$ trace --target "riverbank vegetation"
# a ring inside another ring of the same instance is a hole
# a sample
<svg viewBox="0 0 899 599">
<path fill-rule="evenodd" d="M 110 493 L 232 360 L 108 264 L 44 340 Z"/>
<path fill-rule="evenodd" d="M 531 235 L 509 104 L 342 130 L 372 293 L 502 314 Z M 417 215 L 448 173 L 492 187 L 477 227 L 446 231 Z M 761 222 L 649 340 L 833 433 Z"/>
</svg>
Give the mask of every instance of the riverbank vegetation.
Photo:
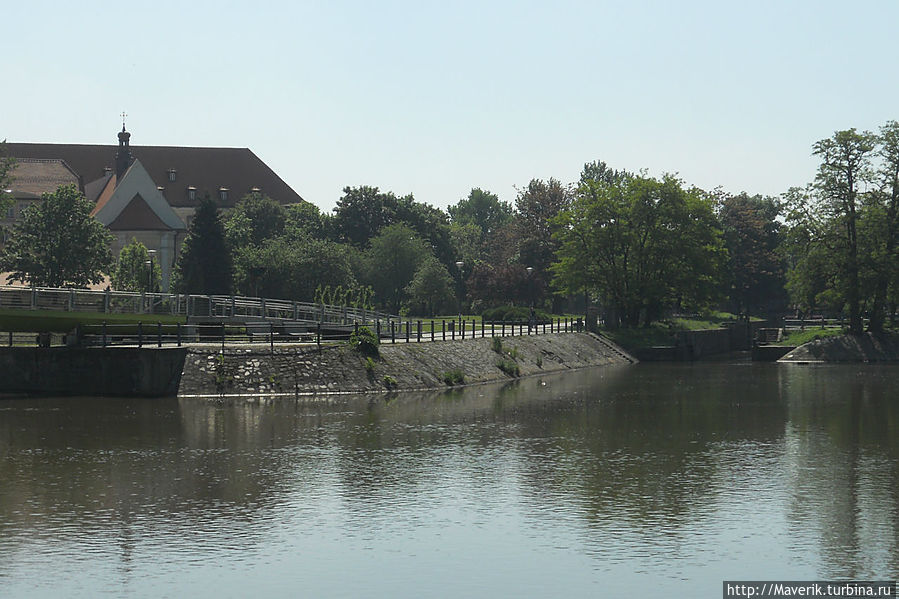
<svg viewBox="0 0 899 599">
<path fill-rule="evenodd" d="M 712 314 L 718 309 L 743 317 L 786 313 L 846 316 L 851 332 L 860 332 L 866 314 L 873 332 L 893 324 L 899 301 L 899 124 L 891 120 L 876 133 L 842 130 L 810 146 L 820 163 L 816 180 L 776 197 L 698 189 L 674 175 L 618 170 L 599 160 L 585 164 L 577 181 L 567 184 L 553 178 L 530 180 L 509 203 L 478 187 L 445 211 L 413 198 L 370 186 L 345 187 L 332 213 L 323 212 L 310 203 L 283 206 L 255 191 L 224 214 L 209 197 L 200 202 L 172 276 L 173 291 L 257 296 L 348 305 L 425 318 L 441 314 L 469 314 L 497 321 L 499 312 L 530 318 L 532 306 L 539 323 L 562 313 L 593 314 L 610 330 L 624 329 L 622 336 L 653 340 L 694 325 L 676 319 L 675 314 Z M 44 242 L 15 229 L 3 255 L 3 263 L 29 281 L 44 282 L 21 257 Z M 136 287 L 145 279 L 137 271 L 144 251 L 138 246 L 120 259 L 114 286 Z M 79 273 L 52 280 L 62 286 L 78 286 L 112 267 L 105 258 Z M 122 268 L 126 258 L 138 266 Z M 702 317 L 713 327 L 716 319 Z"/>
</svg>

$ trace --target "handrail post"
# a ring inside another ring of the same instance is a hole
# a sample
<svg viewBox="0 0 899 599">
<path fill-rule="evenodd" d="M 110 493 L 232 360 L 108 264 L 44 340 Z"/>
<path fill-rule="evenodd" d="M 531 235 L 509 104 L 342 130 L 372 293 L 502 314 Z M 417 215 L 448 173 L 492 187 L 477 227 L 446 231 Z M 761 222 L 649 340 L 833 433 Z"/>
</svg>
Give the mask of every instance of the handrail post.
<svg viewBox="0 0 899 599">
<path fill-rule="evenodd" d="M 442 319 L 442 337 L 445 342 L 446 339 L 446 320 L 444 319 Z"/>
<path fill-rule="evenodd" d="M 320 322 L 316 324 L 317 328 L 316 340 L 317 344 L 317 349 L 320 354 L 321 350 L 321 341 L 322 335 L 321 322 Z"/>
<path fill-rule="evenodd" d="M 273 322 L 269 322 L 270 332 L 269 330 L 270 346 L 270 351 L 273 356 L 274 351 Z"/>
<path fill-rule="evenodd" d="M 143 337 L 142 322 L 139 321 L 137 324 L 138 332 L 138 347 L 141 348 L 142 346 L 143 341 Z"/>
<path fill-rule="evenodd" d="M 390 322 L 390 326 L 391 342 L 395 344 L 395 323 L 392 319 Z"/>
<path fill-rule="evenodd" d="M 157 347 L 162 347 L 162 323 L 158 321 L 157 324 Z"/>
<path fill-rule="evenodd" d="M 102 347 L 106 348 L 107 344 L 107 321 L 104 320 L 102 323 Z"/>
<path fill-rule="evenodd" d="M 221 349 L 223 355 L 224 353 L 225 348 L 226 334 L 225 324 L 223 321 L 221 324 Z"/>
<path fill-rule="evenodd" d="M 177 346 L 181 348 L 182 341 L 181 324 L 180 322 L 176 324 L 176 328 Z"/>
</svg>

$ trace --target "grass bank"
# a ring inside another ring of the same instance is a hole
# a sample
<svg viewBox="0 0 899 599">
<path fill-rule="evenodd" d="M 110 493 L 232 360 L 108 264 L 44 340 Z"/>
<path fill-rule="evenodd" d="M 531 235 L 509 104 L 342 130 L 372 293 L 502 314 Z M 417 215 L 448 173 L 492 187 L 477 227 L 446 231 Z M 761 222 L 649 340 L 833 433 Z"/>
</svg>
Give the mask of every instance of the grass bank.
<svg viewBox="0 0 899 599">
<path fill-rule="evenodd" d="M 737 316 L 724 312 L 712 312 L 708 314 L 686 317 L 680 317 L 667 319 L 636 328 L 601 329 L 602 334 L 628 351 L 634 351 L 642 348 L 673 345 L 677 333 L 684 331 L 718 329 L 724 327 L 727 323 L 737 321 Z"/>
</svg>

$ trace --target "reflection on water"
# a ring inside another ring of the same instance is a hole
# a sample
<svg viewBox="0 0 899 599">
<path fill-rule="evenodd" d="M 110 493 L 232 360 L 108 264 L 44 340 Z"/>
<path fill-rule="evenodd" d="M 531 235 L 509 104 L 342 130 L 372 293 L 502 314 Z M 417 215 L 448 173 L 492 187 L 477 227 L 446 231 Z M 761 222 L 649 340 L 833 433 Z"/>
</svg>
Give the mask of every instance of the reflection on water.
<svg viewBox="0 0 899 599">
<path fill-rule="evenodd" d="M 664 590 L 668 595 L 718 596 L 724 579 L 895 578 L 899 572 L 899 403 L 890 388 L 899 371 L 893 367 L 805 367 L 717 363 L 697 365 L 649 365 L 594 370 L 439 394 L 260 401 L 45 399 L 0 402 L 0 596 L 226 596 L 302 594 L 306 596 L 488 596 L 609 595 Z"/>
</svg>

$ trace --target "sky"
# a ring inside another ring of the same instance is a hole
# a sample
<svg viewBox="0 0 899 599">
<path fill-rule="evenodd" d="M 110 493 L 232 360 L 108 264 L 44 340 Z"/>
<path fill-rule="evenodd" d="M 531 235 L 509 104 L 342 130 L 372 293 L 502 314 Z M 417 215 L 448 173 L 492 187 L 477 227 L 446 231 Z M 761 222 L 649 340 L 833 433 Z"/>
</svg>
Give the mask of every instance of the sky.
<svg viewBox="0 0 899 599">
<path fill-rule="evenodd" d="M 889 120 L 899 119 L 898 35 L 899 0 L 669 1 L 395 1 L 113 2 L 28 0 L 4 6 L 0 139 L 16 142 L 115 144 L 124 110 L 136 156 L 141 145 L 248 147 L 305 199 L 329 212 L 348 186 L 371 185 L 445 209 L 479 186 L 510 202 L 534 178 L 575 182 L 584 164 L 601 159 L 615 169 L 678 174 L 688 186 L 774 196 L 813 180 L 817 163 L 810 151 L 813 143 L 843 129 L 875 130 Z"/>
</svg>

